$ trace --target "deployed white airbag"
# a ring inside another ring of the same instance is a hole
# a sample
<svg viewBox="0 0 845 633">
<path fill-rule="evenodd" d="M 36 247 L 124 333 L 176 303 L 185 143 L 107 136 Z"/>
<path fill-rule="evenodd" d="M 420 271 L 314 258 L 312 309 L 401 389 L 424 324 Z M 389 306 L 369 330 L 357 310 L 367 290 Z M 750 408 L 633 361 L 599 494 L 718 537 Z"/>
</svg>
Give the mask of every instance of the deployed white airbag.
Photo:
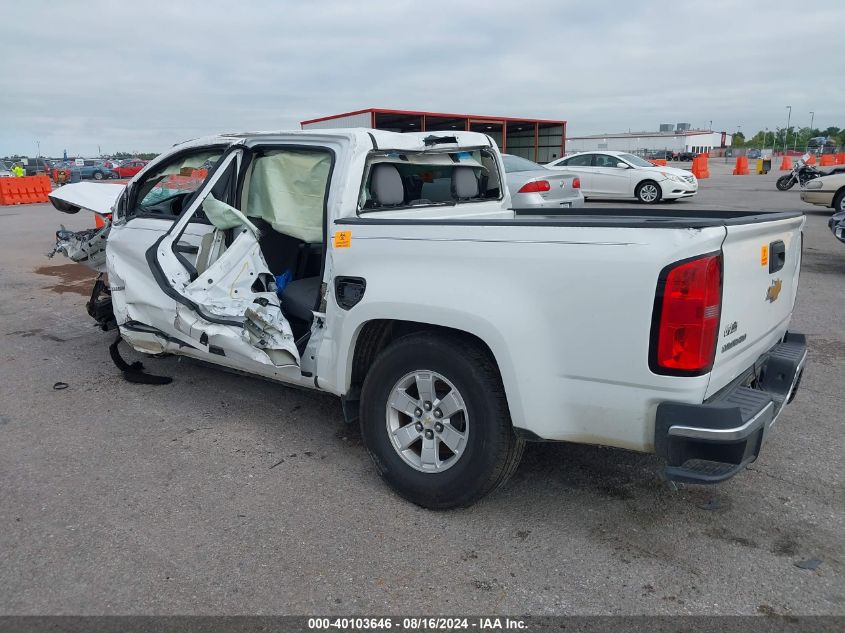
<svg viewBox="0 0 845 633">
<path fill-rule="evenodd" d="M 307 151 L 283 150 L 269 153 L 256 159 L 251 176 L 247 201 L 247 216 L 264 219 L 278 232 L 294 237 L 309 243 L 321 242 L 323 238 L 323 211 L 331 160 L 331 155 L 323 151 Z"/>
</svg>

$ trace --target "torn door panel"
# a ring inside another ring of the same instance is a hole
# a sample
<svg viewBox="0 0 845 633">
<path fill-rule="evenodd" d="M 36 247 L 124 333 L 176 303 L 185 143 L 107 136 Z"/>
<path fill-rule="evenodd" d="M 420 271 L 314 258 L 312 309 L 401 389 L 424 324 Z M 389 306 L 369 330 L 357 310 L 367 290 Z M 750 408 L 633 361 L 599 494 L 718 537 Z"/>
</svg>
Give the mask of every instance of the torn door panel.
<svg viewBox="0 0 845 633">
<path fill-rule="evenodd" d="M 289 324 L 282 314 L 275 288 L 275 281 L 265 262 L 254 232 L 245 228 L 224 253 L 183 290 L 183 295 L 202 309 L 199 315 L 191 309 L 181 305 L 177 309 L 175 328 L 209 348 L 210 354 L 215 344 L 229 354 L 233 353 L 263 364 L 271 364 L 278 367 L 299 364 L 299 356 Z M 218 324 L 210 321 L 218 320 L 235 322 Z M 221 339 L 215 343 L 215 336 Z"/>
</svg>

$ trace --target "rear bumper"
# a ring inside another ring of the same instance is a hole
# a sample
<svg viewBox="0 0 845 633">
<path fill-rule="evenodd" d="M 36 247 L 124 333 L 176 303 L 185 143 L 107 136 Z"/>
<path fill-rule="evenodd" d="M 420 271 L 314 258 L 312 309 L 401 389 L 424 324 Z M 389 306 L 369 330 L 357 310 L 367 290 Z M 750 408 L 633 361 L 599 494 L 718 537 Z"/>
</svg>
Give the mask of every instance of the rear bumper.
<svg viewBox="0 0 845 633">
<path fill-rule="evenodd" d="M 788 333 L 783 342 L 776 345 L 758 359 L 754 371 L 747 374 L 747 378 L 721 392 L 701 405 L 667 402 L 658 404 L 655 426 L 655 451 L 667 461 L 666 475 L 669 480 L 697 483 L 717 483 L 734 476 L 757 458 L 768 434 L 787 404 L 793 399 L 800 382 L 807 355 L 806 339 L 802 334 Z"/>
</svg>

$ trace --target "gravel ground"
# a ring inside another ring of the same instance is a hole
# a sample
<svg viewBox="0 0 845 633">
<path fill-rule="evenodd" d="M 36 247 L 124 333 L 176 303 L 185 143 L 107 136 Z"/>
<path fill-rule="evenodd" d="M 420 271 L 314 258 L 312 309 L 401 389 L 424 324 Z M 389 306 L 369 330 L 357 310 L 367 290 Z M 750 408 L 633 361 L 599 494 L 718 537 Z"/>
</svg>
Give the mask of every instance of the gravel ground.
<svg viewBox="0 0 845 633">
<path fill-rule="evenodd" d="M 652 457 L 619 450 L 566 444 L 532 444 L 508 486 L 470 509 L 441 513 L 425 511 L 396 498 L 378 479 L 354 429 L 344 425 L 337 399 L 230 374 L 196 362 L 171 358 L 147 362 L 152 372 L 175 376 L 174 384 L 158 387 L 125 383 L 110 361 L 107 346 L 114 336 L 95 329 L 83 308 L 93 275 L 82 267 L 44 258 L 60 221 L 75 229 L 90 226 L 90 215 L 64 216 L 45 204 L 0 209 L 0 614 L 303 614 L 307 613 L 722 614 L 845 614 L 843 460 L 845 249 L 827 230 L 828 211 L 803 205 L 795 192 L 776 192 L 775 174 L 732 178 L 729 164 L 715 160 L 698 197 L 659 208 L 805 209 L 808 217 L 804 264 L 793 328 L 809 335 L 810 359 L 798 398 L 782 417 L 761 458 L 739 477 L 717 487 L 671 486 L 659 478 L 660 463 Z M 53 390 L 59 380 L 70 387 Z"/>
</svg>

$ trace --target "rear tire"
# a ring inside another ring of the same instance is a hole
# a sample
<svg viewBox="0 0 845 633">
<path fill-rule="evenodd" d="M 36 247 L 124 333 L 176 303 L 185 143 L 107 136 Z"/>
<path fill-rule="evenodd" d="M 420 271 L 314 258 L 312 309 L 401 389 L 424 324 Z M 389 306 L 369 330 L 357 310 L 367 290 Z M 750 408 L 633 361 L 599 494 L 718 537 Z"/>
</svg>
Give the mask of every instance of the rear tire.
<svg viewBox="0 0 845 633">
<path fill-rule="evenodd" d="M 95 171 L 93 174 L 93 179 L 98 180 L 102 180 L 104 176 L 102 172 L 98 171 Z"/>
<path fill-rule="evenodd" d="M 832 207 L 835 213 L 841 212 L 845 211 L 845 189 L 839 191 L 836 195 L 833 200 Z"/>
<path fill-rule="evenodd" d="M 523 453 L 524 441 L 514 435 L 501 379 L 493 361 L 485 349 L 462 338 L 425 333 L 404 336 L 390 344 L 378 357 L 368 371 L 361 394 L 360 419 L 363 441 L 381 477 L 402 497 L 422 507 L 438 510 L 469 506 L 505 483 L 515 470 Z M 433 397 L 429 400 L 417 385 L 426 385 L 425 376 L 431 377 Z M 423 458 L 429 432 L 432 438 L 428 440 L 434 448 Z M 453 440 L 455 430 L 464 438 L 459 444 Z M 391 406 L 398 402 L 411 402 L 408 406 Z M 459 445 L 456 452 L 451 451 L 452 444 Z"/>
<path fill-rule="evenodd" d="M 645 204 L 655 204 L 660 201 L 662 195 L 662 191 L 659 184 L 650 180 L 640 182 L 636 189 L 635 194 L 638 201 Z"/>
<path fill-rule="evenodd" d="M 779 178 L 776 182 L 776 188 L 781 191 L 786 191 L 790 189 L 795 185 L 795 181 L 791 175 L 784 175 Z"/>
</svg>

